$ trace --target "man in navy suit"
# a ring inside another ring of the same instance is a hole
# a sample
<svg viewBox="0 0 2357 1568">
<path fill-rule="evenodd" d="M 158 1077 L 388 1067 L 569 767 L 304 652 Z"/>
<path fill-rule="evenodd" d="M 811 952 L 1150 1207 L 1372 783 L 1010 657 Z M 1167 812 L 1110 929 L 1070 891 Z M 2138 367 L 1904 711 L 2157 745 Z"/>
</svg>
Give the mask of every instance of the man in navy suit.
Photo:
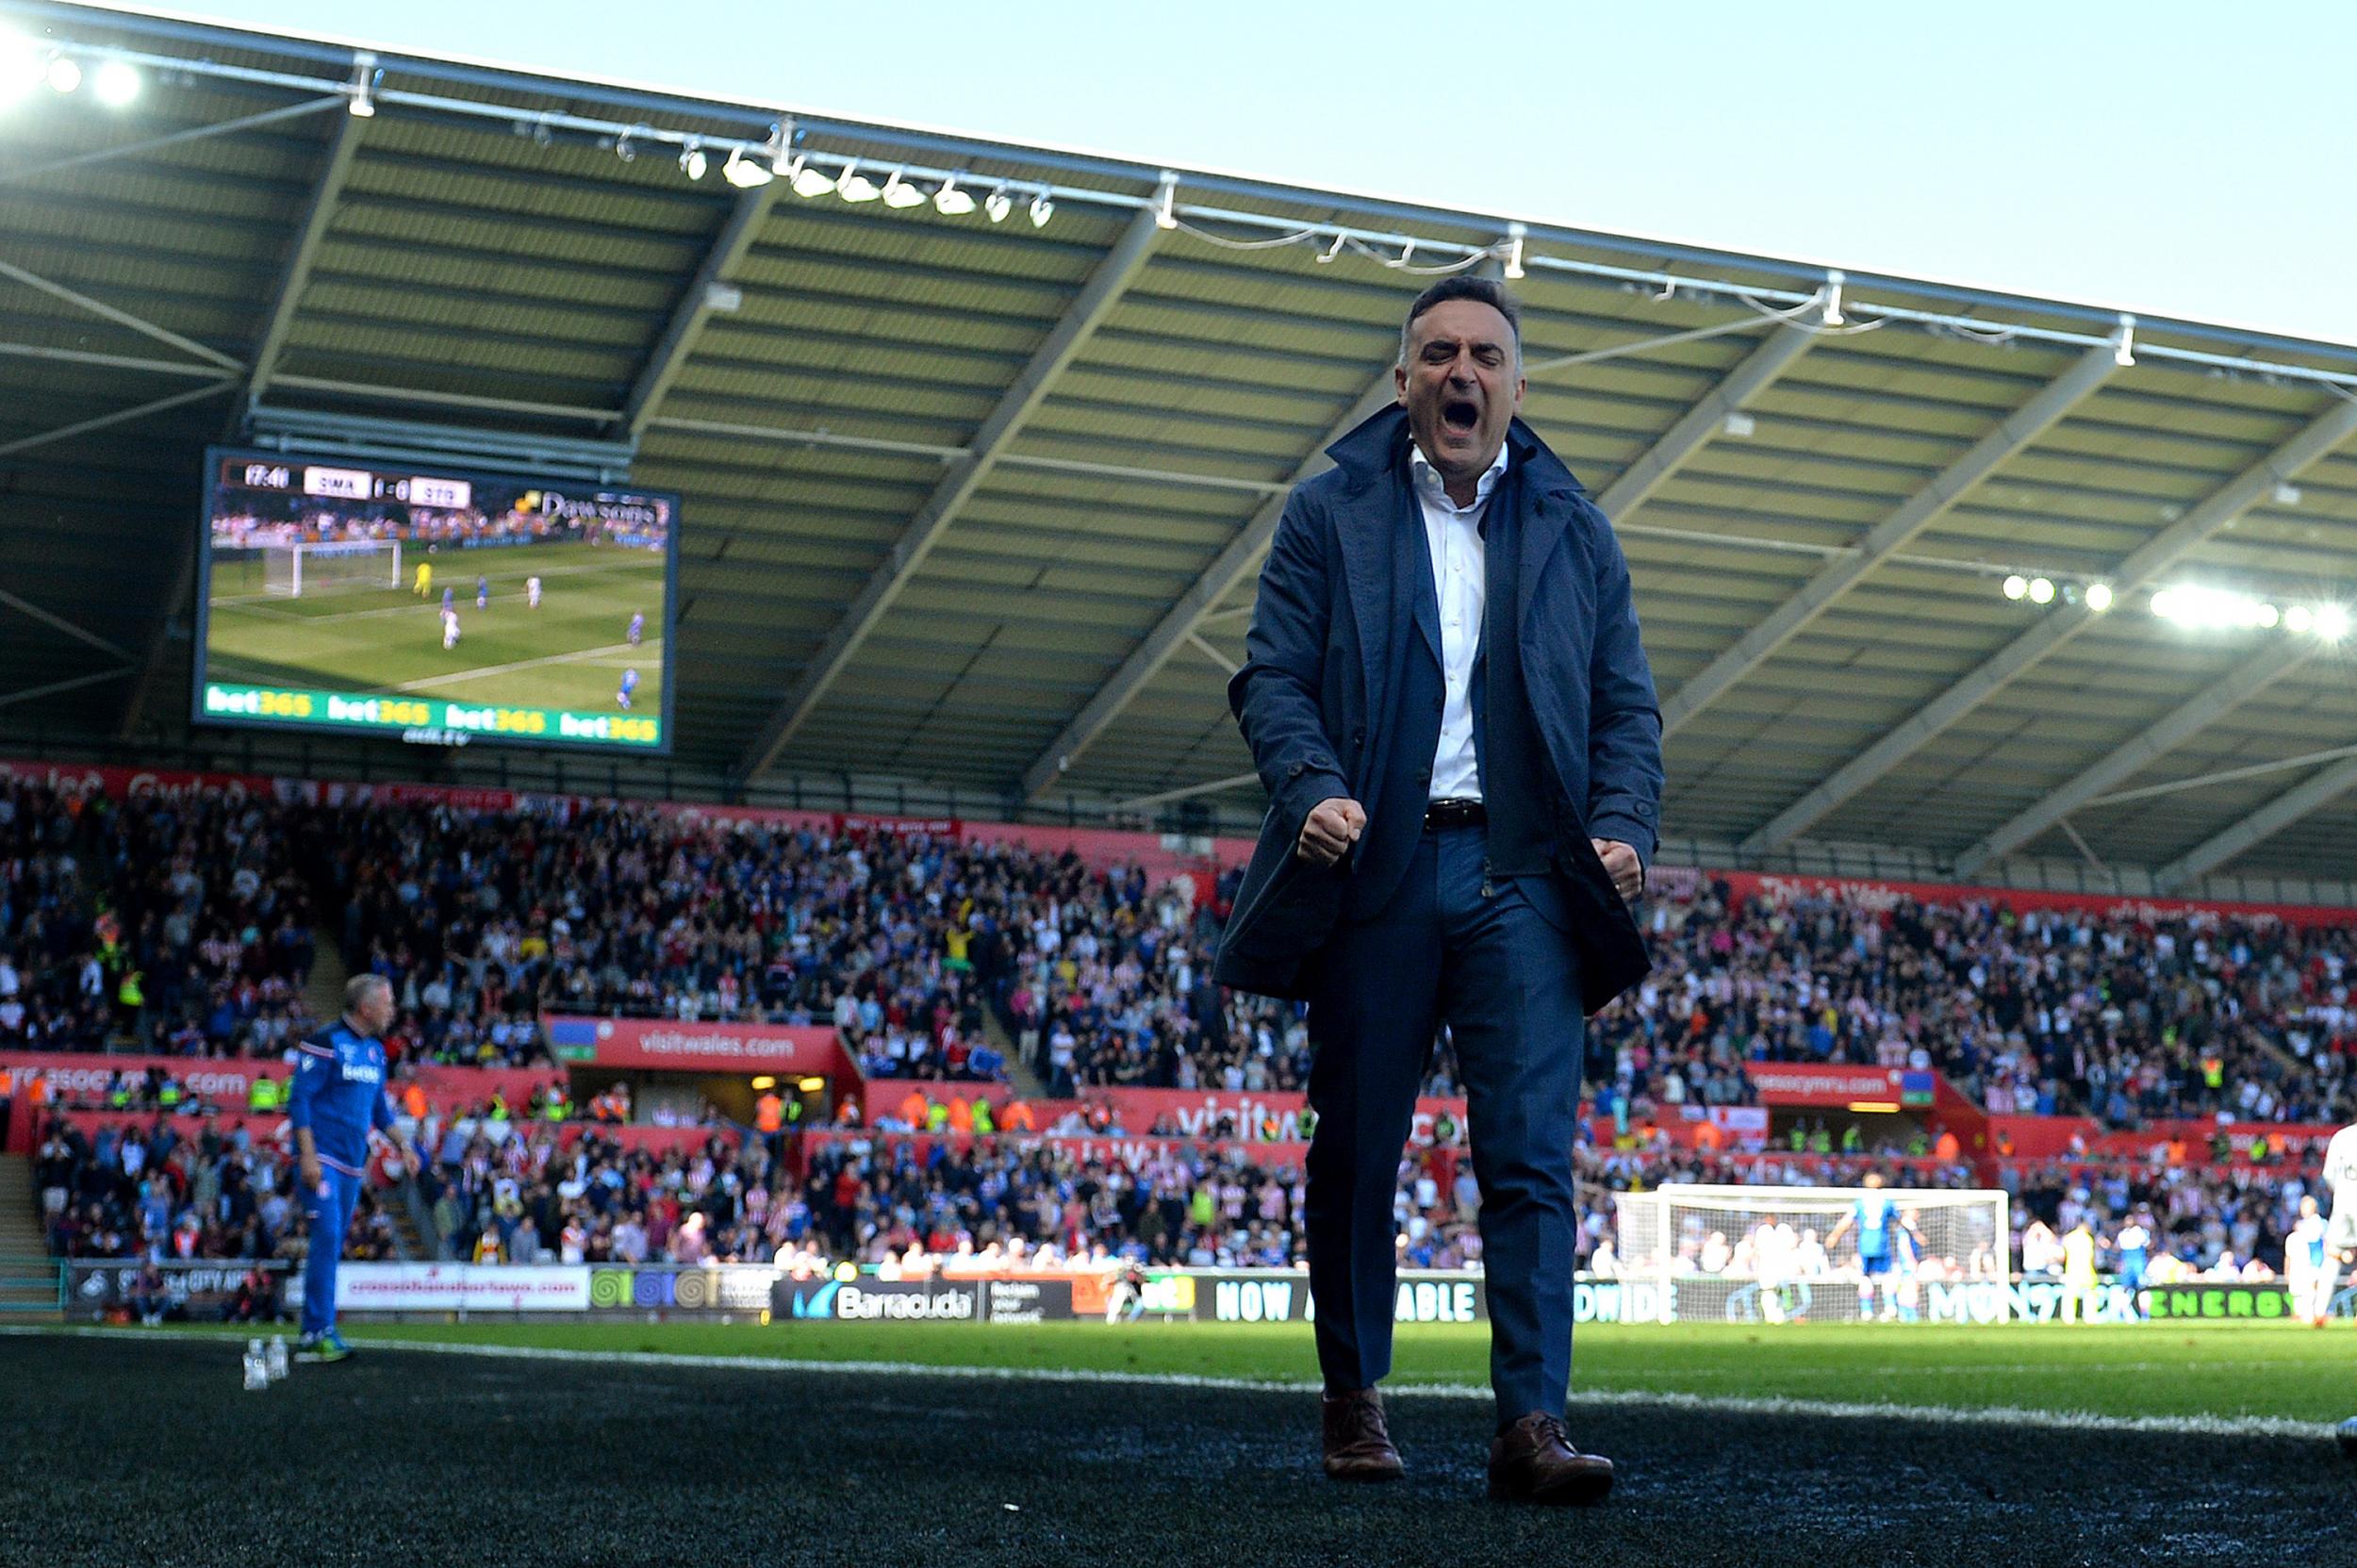
<svg viewBox="0 0 2357 1568">
<path fill-rule="evenodd" d="M 1383 1479 L 1402 1473 L 1376 1387 L 1391 1366 L 1396 1167 L 1439 1027 L 1449 1027 L 1468 1098 L 1491 1316 L 1497 1431 L 1489 1464 L 1492 1497 L 1558 1503 L 1599 1502 L 1612 1484 L 1610 1461 L 1574 1449 L 1567 1431 L 1575 1211 L 1572 1165 L 1585 1014 L 1606 1005 L 1649 966 L 1630 908 L 1655 848 L 1662 782 L 1659 715 L 1623 555 L 1607 522 L 1565 467 L 1516 415 L 1524 394 L 1518 306 L 1499 284 L 1460 275 L 1433 285 L 1409 309 L 1396 372 L 1398 400 L 1329 448 L 1337 467 L 1295 488 L 1270 546 L 1242 668 L 1228 692 L 1272 802 L 1216 961 L 1224 983 L 1309 1001 L 1314 1131 L 1306 1213 L 1324 1398 L 1325 1469 L 1337 1478 Z"/>
</svg>

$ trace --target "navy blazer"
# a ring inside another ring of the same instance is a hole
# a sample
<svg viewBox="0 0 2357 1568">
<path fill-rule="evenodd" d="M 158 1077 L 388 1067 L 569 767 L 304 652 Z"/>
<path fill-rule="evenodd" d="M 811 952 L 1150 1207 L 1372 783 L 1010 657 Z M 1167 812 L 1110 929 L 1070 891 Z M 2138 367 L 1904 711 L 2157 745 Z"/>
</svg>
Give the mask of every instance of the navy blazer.
<svg viewBox="0 0 2357 1568">
<path fill-rule="evenodd" d="M 1376 414 L 1327 450 L 1337 467 L 1294 487 L 1276 531 L 1259 585 L 1244 664 L 1227 689 L 1271 803 L 1222 941 L 1213 974 L 1223 983 L 1266 995 L 1302 996 L 1304 961 L 1325 944 L 1340 914 L 1351 859 L 1324 869 L 1299 860 L 1294 847 L 1309 812 L 1326 798 L 1353 797 L 1374 812 L 1372 758 L 1380 757 L 1395 640 L 1414 634 L 1395 581 L 1395 532 L 1419 517 L 1407 477 L 1408 415 L 1397 405 Z M 1591 837 L 1625 841 L 1648 864 L 1656 851 L 1662 775 L 1658 704 L 1636 619 L 1626 562 L 1607 521 L 1566 467 L 1519 418 L 1507 437 L 1522 509 L 1515 611 L 1525 685 L 1554 791 L 1555 860 L 1572 898 L 1586 1007 L 1598 1010 L 1650 968 L 1640 933 L 1591 844 Z"/>
</svg>

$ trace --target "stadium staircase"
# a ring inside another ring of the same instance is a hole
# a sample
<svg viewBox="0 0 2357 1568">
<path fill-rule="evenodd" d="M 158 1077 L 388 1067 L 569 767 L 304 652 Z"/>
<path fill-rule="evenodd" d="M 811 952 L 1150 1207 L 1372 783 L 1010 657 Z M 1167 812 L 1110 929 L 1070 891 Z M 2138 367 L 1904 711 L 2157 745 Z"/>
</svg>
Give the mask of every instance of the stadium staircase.
<svg viewBox="0 0 2357 1568">
<path fill-rule="evenodd" d="M 1008 1081 L 1016 1098 L 1027 1099 L 1047 1098 L 1046 1087 L 1005 1027 L 995 1007 L 985 1006 L 981 1009 L 984 1037 L 993 1048 L 998 1051 L 1007 1065 Z"/>
<path fill-rule="evenodd" d="M 338 1017 L 343 1008 L 342 991 L 351 972 L 338 941 L 324 926 L 315 926 L 312 931 L 314 960 L 305 996 L 305 1001 L 315 1018 L 324 1021 Z"/>
<path fill-rule="evenodd" d="M 62 1309 L 58 1267 L 48 1257 L 45 1236 L 37 1219 L 29 1158 L 21 1155 L 0 1156 L 0 1320 L 58 1312 Z"/>
</svg>

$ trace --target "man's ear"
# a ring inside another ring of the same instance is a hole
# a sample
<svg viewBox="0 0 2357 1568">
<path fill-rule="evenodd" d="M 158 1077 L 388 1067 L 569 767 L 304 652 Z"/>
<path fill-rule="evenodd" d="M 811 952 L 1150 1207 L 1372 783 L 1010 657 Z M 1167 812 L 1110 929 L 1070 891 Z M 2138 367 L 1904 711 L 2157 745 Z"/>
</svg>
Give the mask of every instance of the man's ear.
<svg viewBox="0 0 2357 1568">
<path fill-rule="evenodd" d="M 1404 406 L 1408 400 L 1408 371 L 1404 361 L 1395 362 L 1393 369 L 1395 392 L 1395 402 Z"/>
</svg>

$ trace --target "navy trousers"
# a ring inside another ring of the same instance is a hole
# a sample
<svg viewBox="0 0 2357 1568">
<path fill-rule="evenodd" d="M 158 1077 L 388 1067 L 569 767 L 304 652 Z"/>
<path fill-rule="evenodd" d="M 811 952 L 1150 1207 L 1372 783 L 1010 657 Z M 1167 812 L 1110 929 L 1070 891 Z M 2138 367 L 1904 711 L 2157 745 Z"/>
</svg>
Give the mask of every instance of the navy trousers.
<svg viewBox="0 0 2357 1568">
<path fill-rule="evenodd" d="M 1573 1163 L 1584 1015 L 1566 899 L 1548 878 L 1492 878 L 1486 872 L 1486 831 L 1477 826 L 1426 831 L 1400 890 L 1374 918 L 1343 924 L 1321 954 L 1308 1018 L 1314 1053 L 1308 1097 L 1318 1116 L 1309 1159 L 1306 1218 L 1318 1358 L 1328 1389 L 1372 1387 L 1391 1370 L 1396 1273 L 1394 1196 L 1415 1101 L 1440 1023 L 1448 1024 L 1467 1097 L 1492 1339 L 1492 1374 L 1500 1428 L 1534 1411 L 1564 1413 L 1569 1383 L 1576 1216 Z"/>
<path fill-rule="evenodd" d="M 322 1164 L 322 1179 L 316 1189 L 305 1194 L 305 1208 L 309 1220 L 309 1237 L 305 1274 L 305 1298 L 301 1315 L 301 1333 L 313 1337 L 335 1328 L 338 1272 L 345 1241 L 363 1180 Z"/>
</svg>

